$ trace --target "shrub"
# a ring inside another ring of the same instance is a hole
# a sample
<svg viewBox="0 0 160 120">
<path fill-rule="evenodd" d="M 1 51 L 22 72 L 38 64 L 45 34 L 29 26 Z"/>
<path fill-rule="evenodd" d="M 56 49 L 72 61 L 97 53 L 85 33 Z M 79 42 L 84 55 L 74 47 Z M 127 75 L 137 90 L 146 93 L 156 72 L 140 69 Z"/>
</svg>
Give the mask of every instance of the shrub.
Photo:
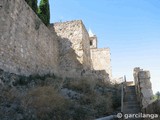
<svg viewBox="0 0 160 120">
<path fill-rule="evenodd" d="M 97 110 L 96 113 L 96 117 L 105 116 L 103 115 L 108 115 L 113 111 L 112 104 L 113 104 L 112 101 L 111 95 L 107 94 L 109 95 L 104 96 L 100 95 L 95 96 L 96 98 L 96 100 L 94 104 L 94 109 Z"/>
<path fill-rule="evenodd" d="M 75 103 L 73 104 L 72 105 L 70 110 L 72 113 L 70 119 L 73 120 L 93 120 L 94 119 L 94 115 L 93 115 L 91 110 L 87 107 L 82 105 L 79 105 Z"/>
<path fill-rule="evenodd" d="M 5 88 L 0 88 L 0 93 L 1 91 L 0 98 L 0 119 L 3 120 L 10 120 L 15 118 L 16 119 L 18 115 L 18 113 L 23 113 L 23 110 L 20 105 L 21 95 L 19 91 L 17 89 L 13 88 L 8 88 L 9 87 Z"/>
<path fill-rule="evenodd" d="M 21 99 L 22 96 L 21 91 L 13 87 L 14 88 L 8 87 L 2 87 L 2 89 L 0 89 L 1 92 L 0 97 L 0 103 L 4 102 L 8 103 L 6 102 L 11 103 L 12 103 L 17 101 Z"/>
<path fill-rule="evenodd" d="M 23 105 L 26 109 L 30 108 L 34 109 L 37 116 L 39 120 L 46 120 L 50 119 L 54 120 L 60 120 L 65 118 L 63 117 L 67 118 L 67 116 L 65 116 L 65 110 L 67 107 L 67 101 L 59 94 L 58 93 L 53 87 L 49 86 L 46 86 L 42 87 L 37 87 L 29 91 L 25 97 L 24 97 L 23 101 Z"/>
<path fill-rule="evenodd" d="M 75 113 L 75 116 L 79 116 L 79 114 L 84 112 L 85 113 L 84 116 L 93 117 L 101 117 L 101 116 L 110 114 L 113 110 L 113 108 L 112 108 L 114 104 L 112 98 L 114 98 L 115 95 L 112 94 L 115 88 L 114 89 L 114 85 L 113 85 L 108 82 L 108 83 L 100 81 L 92 80 L 87 78 L 83 78 L 85 79 L 77 80 L 68 81 L 67 86 L 64 87 L 68 87 L 67 88 L 80 93 L 81 94 L 80 99 L 76 100 L 76 103 L 80 106 L 82 107 L 76 108 L 74 109 L 82 112 L 78 113 Z M 87 111 L 85 112 L 83 111 Z M 76 118 L 77 120 L 77 117 Z"/>
<path fill-rule="evenodd" d="M 33 75 L 28 77 L 20 76 L 16 77 L 16 86 L 13 88 L 7 87 L 4 89 L 0 88 L 1 93 L 0 98 L 0 109 L 3 110 L 7 107 L 6 111 L 0 111 L 0 116 L 10 116 L 11 114 L 15 115 L 15 114 L 19 115 L 19 111 L 26 120 L 34 119 L 37 120 L 75 120 L 89 120 L 93 119 L 107 115 L 110 115 L 112 111 L 114 111 L 120 104 L 120 90 L 118 85 L 113 85 L 108 82 L 99 81 L 97 80 L 93 80 L 89 78 L 75 79 L 71 78 L 63 79 L 58 77 L 53 74 L 53 75 L 48 74 L 43 76 L 37 75 Z M 65 92 L 60 90 L 65 88 L 66 95 L 62 93 Z M 76 99 L 72 96 L 79 96 Z M 4 113 L 9 109 L 9 113 Z M 14 106 L 12 108 L 10 111 L 10 106 Z M 4 108 L 4 104 L 9 106 L 5 107 Z M 22 109 L 17 111 L 17 107 L 18 108 Z M 73 91 L 74 94 L 70 93 Z M 67 97 L 69 95 L 72 97 Z M 15 110 L 15 106 L 17 106 Z M 60 95 L 63 94 L 64 96 Z"/>
<path fill-rule="evenodd" d="M 67 82 L 69 83 L 65 83 L 68 85 L 64 87 L 67 87 L 69 89 L 71 89 L 78 92 L 83 93 L 92 93 L 93 89 L 94 91 L 95 81 L 88 79 L 84 78 L 79 80 L 72 80 Z"/>
<path fill-rule="evenodd" d="M 113 92 L 112 99 L 113 105 L 113 109 L 116 109 L 121 106 L 121 87 L 119 86 L 117 86 L 115 91 Z"/>
</svg>

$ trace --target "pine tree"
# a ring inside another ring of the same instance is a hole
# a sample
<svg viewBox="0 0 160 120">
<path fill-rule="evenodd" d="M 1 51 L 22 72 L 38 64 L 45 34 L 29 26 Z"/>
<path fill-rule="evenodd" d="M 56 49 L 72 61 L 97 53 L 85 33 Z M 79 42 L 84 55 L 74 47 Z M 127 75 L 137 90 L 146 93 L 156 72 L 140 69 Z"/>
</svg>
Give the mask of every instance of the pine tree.
<svg viewBox="0 0 160 120">
<path fill-rule="evenodd" d="M 50 14 L 49 5 L 49 1 L 47 0 L 41 0 L 40 3 L 38 10 L 38 15 L 42 21 L 43 21 L 45 25 L 49 25 L 50 19 Z"/>
</svg>

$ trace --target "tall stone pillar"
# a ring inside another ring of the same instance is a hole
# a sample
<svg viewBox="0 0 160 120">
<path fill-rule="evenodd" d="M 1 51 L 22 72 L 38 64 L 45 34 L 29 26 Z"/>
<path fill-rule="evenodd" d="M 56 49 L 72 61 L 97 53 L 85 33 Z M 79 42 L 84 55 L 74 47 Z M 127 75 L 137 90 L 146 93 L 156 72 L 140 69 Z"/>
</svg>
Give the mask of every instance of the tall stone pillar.
<svg viewBox="0 0 160 120">
<path fill-rule="evenodd" d="M 139 68 L 141 67 L 136 67 L 135 69 L 134 67 L 133 73 L 134 81 L 136 93 L 138 99 L 137 99 L 140 103 L 140 98 L 139 100 L 141 92 L 140 91 L 139 85 L 138 74 L 142 69 Z"/>
<path fill-rule="evenodd" d="M 141 100 L 143 108 L 147 107 L 152 101 L 153 96 L 152 85 L 151 87 L 150 76 L 150 72 L 148 71 L 139 71 L 138 74 L 139 86 L 140 84 L 139 88 L 140 86 L 141 96 Z"/>
</svg>

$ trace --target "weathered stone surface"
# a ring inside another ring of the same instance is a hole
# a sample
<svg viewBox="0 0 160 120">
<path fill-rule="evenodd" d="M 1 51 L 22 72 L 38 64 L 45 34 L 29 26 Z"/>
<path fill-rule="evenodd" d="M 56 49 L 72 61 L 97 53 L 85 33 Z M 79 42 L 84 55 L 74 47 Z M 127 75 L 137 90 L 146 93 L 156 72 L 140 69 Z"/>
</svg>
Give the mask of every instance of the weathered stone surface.
<svg viewBox="0 0 160 120">
<path fill-rule="evenodd" d="M 109 75 L 105 70 L 89 70 L 91 71 L 86 71 L 83 76 L 85 77 L 92 78 L 93 80 L 96 79 L 94 80 L 108 81 L 110 80 Z"/>
<path fill-rule="evenodd" d="M 134 78 L 136 89 L 137 97 L 143 108 L 147 107 L 152 101 L 153 97 L 152 84 L 151 86 L 150 77 L 150 72 L 148 71 L 144 71 L 144 70 L 139 68 L 135 68 L 134 71 Z"/>
<path fill-rule="evenodd" d="M 138 76 L 141 80 L 142 79 L 145 78 L 143 79 L 150 78 L 150 72 L 148 71 L 139 71 Z"/>
<path fill-rule="evenodd" d="M 24 0 L 1 0 L 0 5 L 1 3 L 0 14 L 0 64 L 0 68 L 13 73 L 20 74 L 28 75 L 33 74 L 39 74 L 54 73 L 58 72 L 58 43 L 56 39 L 56 34 L 50 32 L 50 31 L 41 21 L 32 10 L 26 3 Z"/>
<path fill-rule="evenodd" d="M 91 60 L 90 45 L 90 41 L 88 32 L 85 27 L 83 23 L 82 24 L 82 41 L 83 39 L 82 44 L 83 48 L 82 46 L 83 54 L 83 65 L 84 69 L 91 69 L 92 64 Z"/>
<path fill-rule="evenodd" d="M 41 75 L 45 74 L 52 73 L 58 74 L 63 77 L 74 77 L 89 76 L 95 78 L 108 80 L 108 72 L 111 77 L 110 58 L 110 54 L 109 49 L 94 49 L 92 57 L 91 59 L 90 43 L 91 39 L 94 43 L 95 48 L 97 48 L 97 40 L 96 36 L 89 36 L 87 31 L 81 20 L 77 20 L 73 21 L 56 23 L 53 25 L 49 26 L 49 29 L 45 26 L 33 11 L 26 3 L 25 0 L 20 0 L 8 1 L 2 0 L 0 3 L 1 6 L 0 11 L 1 15 L 0 20 L 0 68 L 11 73 L 23 75 L 39 74 Z M 1 79 L 0 83 L 3 83 Z"/>
<path fill-rule="evenodd" d="M 90 44 L 90 48 L 92 49 L 94 49 L 92 48 L 97 49 L 97 42 L 98 44 L 97 36 L 93 34 L 91 30 L 89 30 L 89 34 Z"/>
<path fill-rule="evenodd" d="M 111 66 L 110 51 L 110 49 L 108 48 L 104 48 L 102 49 L 91 49 L 91 57 L 94 71 L 95 70 L 104 70 L 108 73 L 110 78 L 112 77 Z"/>
<path fill-rule="evenodd" d="M 55 27 L 57 34 L 55 32 L 52 25 L 52 30 L 47 28 L 41 21 L 37 16 L 26 3 L 25 0 L 1 0 L 0 3 L 0 69 L 0 90 L 2 94 L 0 94 L 0 119 L 3 120 L 11 120 L 9 119 L 18 120 L 22 119 L 29 120 L 37 120 L 36 112 L 34 108 L 25 106 L 25 102 L 24 100 L 28 90 L 32 88 L 39 86 L 49 85 L 53 87 L 59 87 L 56 89 L 60 90 L 65 82 L 70 78 L 76 80 L 78 79 L 91 80 L 96 83 L 96 80 L 109 80 L 108 74 L 104 68 L 95 70 L 93 69 L 90 53 L 90 39 L 88 33 L 83 24 L 82 21 L 76 21 L 61 23 L 56 23 L 54 27 Z M 70 94 L 73 99 L 77 99 L 80 98 L 80 94 L 78 94 L 70 90 L 62 89 L 65 96 L 66 95 Z M 101 86 L 99 91 L 107 93 L 107 90 L 100 89 L 104 86 Z M 101 59 L 105 61 L 106 58 L 102 55 Z M 56 24 L 60 24 L 59 25 L 56 30 Z M 97 93 L 97 100 L 99 100 L 99 96 Z M 58 73 L 58 77 L 54 75 Z M 103 98 L 106 100 L 107 96 Z M 54 72 L 55 74 L 49 74 Z M 102 106 L 104 103 L 102 100 Z M 33 99 L 35 97 L 33 94 Z M 36 75 L 38 74 L 43 76 Z M 28 105 L 28 99 L 27 102 Z"/>
<path fill-rule="evenodd" d="M 64 74 L 62 75 L 67 76 L 77 76 L 75 77 L 89 76 L 93 78 L 94 80 L 93 75 L 95 78 L 100 77 L 97 79 L 101 79 L 104 78 L 104 80 L 108 80 L 108 73 L 110 78 L 111 76 L 110 57 L 110 52 L 108 48 L 106 49 L 93 49 L 93 57 L 91 57 L 92 49 L 90 52 L 90 47 L 93 48 L 91 44 L 90 43 L 91 41 L 94 42 L 94 48 L 97 48 L 97 40 L 96 36 L 89 36 L 89 35 L 86 29 L 81 20 L 77 20 L 73 21 L 63 22 L 58 23 L 54 23 L 54 25 L 51 25 L 50 29 L 52 32 L 54 28 L 56 32 L 59 37 L 59 45 L 60 49 L 59 51 L 60 55 L 59 59 L 60 63 L 59 65 L 62 73 L 62 70 Z"/>
<path fill-rule="evenodd" d="M 58 23 L 54 23 L 54 28 L 56 32 L 59 37 L 60 51 L 60 67 L 63 69 L 69 70 L 74 69 L 82 69 L 82 67 L 85 69 L 90 69 L 91 67 L 90 49 L 89 42 L 89 37 L 88 33 L 85 28 L 81 20 L 77 20 L 77 21 L 62 22 Z M 53 30 L 53 28 L 50 29 Z"/>
</svg>

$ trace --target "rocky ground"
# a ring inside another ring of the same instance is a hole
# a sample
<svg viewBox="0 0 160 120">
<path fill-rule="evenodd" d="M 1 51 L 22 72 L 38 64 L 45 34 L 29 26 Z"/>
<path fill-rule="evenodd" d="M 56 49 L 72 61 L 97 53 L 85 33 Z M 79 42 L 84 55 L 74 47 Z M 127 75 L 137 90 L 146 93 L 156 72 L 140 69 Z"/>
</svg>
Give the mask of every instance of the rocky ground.
<svg viewBox="0 0 160 120">
<path fill-rule="evenodd" d="M 0 120 L 46 120 L 50 119 L 55 120 L 90 120 L 107 115 L 112 114 L 120 105 L 120 88 L 118 84 L 113 85 L 110 83 L 105 83 L 101 81 L 96 80 L 92 80 L 89 78 L 76 79 L 68 78 L 61 78 L 54 75 L 48 75 L 42 76 L 36 75 L 27 77 L 13 74 L 0 70 L 0 93 L 1 91 L 0 98 Z"/>
</svg>

